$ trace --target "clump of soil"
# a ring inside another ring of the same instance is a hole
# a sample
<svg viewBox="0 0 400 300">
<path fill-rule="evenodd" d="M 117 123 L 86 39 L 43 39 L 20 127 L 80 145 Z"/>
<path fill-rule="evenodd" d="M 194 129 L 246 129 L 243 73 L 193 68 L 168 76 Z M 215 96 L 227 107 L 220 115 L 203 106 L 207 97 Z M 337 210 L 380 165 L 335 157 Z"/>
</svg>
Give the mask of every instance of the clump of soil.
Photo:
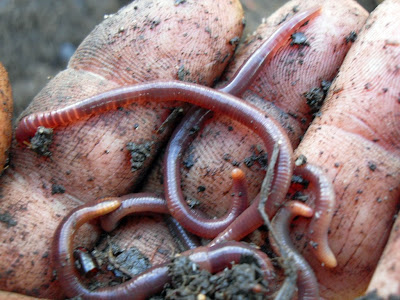
<svg viewBox="0 0 400 300">
<path fill-rule="evenodd" d="M 218 299 L 265 299 L 270 292 L 268 284 L 263 278 L 261 270 L 256 264 L 251 262 L 235 265 L 230 269 L 226 269 L 219 273 L 214 275 L 205 270 L 199 269 L 199 266 L 191 261 L 186 257 L 177 257 L 172 262 L 170 266 L 170 272 L 172 279 L 170 284 L 166 287 L 161 295 L 150 298 L 153 299 L 191 299 L 195 300 Z"/>
<path fill-rule="evenodd" d="M 40 155 L 49 157 L 50 155 L 51 157 L 51 153 L 49 150 L 50 145 L 52 144 L 53 138 L 53 129 L 40 126 L 32 139 L 31 138 L 30 145 L 30 149 Z"/>
<path fill-rule="evenodd" d="M 303 94 L 307 101 L 307 103 L 310 108 L 313 115 L 313 116 L 317 116 L 323 104 L 331 84 L 331 82 L 326 80 L 322 80 L 321 83 L 320 87 L 315 87 L 311 89 Z"/>
<path fill-rule="evenodd" d="M 152 142 L 146 142 L 141 144 L 137 144 L 132 142 L 127 143 L 127 148 L 131 155 L 131 171 L 134 172 L 142 168 L 142 167 L 146 160 L 150 157 L 151 153 L 151 148 L 153 144 Z"/>
</svg>

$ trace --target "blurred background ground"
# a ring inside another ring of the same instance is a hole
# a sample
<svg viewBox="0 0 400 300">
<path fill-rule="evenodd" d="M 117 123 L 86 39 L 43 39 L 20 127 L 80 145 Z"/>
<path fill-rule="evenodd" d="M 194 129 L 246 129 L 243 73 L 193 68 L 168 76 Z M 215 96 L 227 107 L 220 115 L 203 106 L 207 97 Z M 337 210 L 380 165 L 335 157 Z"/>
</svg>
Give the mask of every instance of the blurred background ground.
<svg viewBox="0 0 400 300">
<path fill-rule="evenodd" d="M 13 90 L 14 102 L 14 115 L 18 116 L 37 93 L 42 89 L 49 79 L 66 67 L 69 58 L 80 43 L 90 32 L 95 26 L 103 20 L 104 15 L 113 13 L 131 1 L 127 0 L 67 0 L 63 1 L 45 0 L 0 0 L 0 61 L 8 71 Z M 254 31 L 263 18 L 267 17 L 287 0 L 241 0 L 246 13 L 246 34 Z M 359 1 L 367 10 L 372 11 L 379 0 L 361 0 Z"/>
</svg>

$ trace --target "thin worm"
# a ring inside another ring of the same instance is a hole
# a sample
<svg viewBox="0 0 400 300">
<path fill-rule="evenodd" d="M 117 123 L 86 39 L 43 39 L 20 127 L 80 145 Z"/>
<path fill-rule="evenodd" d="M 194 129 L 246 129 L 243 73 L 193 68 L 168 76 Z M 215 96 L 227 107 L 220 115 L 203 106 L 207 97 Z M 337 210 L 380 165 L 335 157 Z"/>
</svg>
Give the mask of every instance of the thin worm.
<svg viewBox="0 0 400 300">
<path fill-rule="evenodd" d="M 219 90 L 236 96 L 240 96 L 249 88 L 251 84 L 257 77 L 264 66 L 285 42 L 290 38 L 293 33 L 307 22 L 320 14 L 321 8 L 319 7 L 313 7 L 301 12 L 297 13 L 289 20 L 285 22 L 264 42 L 260 46 L 240 67 L 232 77 L 232 78 L 226 85 L 219 88 Z"/>
<path fill-rule="evenodd" d="M 295 174 L 301 176 L 310 182 L 309 188 L 316 194 L 315 211 L 313 218 L 312 218 L 308 228 L 308 235 L 312 251 L 319 260 L 327 267 L 332 268 L 337 266 L 337 261 L 328 243 L 328 233 L 335 207 L 335 191 L 332 182 L 322 170 L 322 169 L 314 165 L 308 163 L 301 166 L 297 166 L 294 171 Z"/>
<path fill-rule="evenodd" d="M 77 270 L 74 265 L 73 253 L 72 249 L 74 236 L 78 229 L 86 222 L 111 212 L 120 206 L 120 200 L 105 200 L 104 202 L 89 204 L 76 208 L 67 216 L 63 220 L 57 228 L 53 242 L 52 255 L 53 263 L 57 273 L 59 283 L 68 297 L 74 297 L 79 296 L 85 299 L 145 299 L 162 290 L 165 284 L 170 281 L 169 268 L 166 263 L 150 268 L 143 273 L 120 285 L 106 288 L 102 288 L 92 291 L 86 287 L 81 281 Z M 261 269 L 266 280 L 270 280 L 274 279 L 271 262 L 266 254 L 242 243 L 234 242 L 229 242 L 211 247 L 201 247 L 182 253 L 202 268 L 214 273 L 229 267 L 234 263 L 240 263 L 242 259 L 250 256 L 254 258 Z"/>
<path fill-rule="evenodd" d="M 264 143 L 267 153 L 272 153 L 275 143 L 279 144 L 279 155 L 271 192 L 266 208 L 270 215 L 274 213 L 282 202 L 288 190 L 291 180 L 293 168 L 293 151 L 286 133 L 276 121 L 262 113 L 255 107 L 234 96 L 214 90 L 210 88 L 194 84 L 175 81 L 159 81 L 123 87 L 100 94 L 75 104 L 51 112 L 35 113 L 23 118 L 16 130 L 16 136 L 20 142 L 33 135 L 38 126 L 48 127 L 65 125 L 78 119 L 117 108 L 121 106 L 140 101 L 153 101 L 162 102 L 174 100 L 188 102 L 231 117 L 257 133 Z M 261 225 L 263 221 L 257 210 L 257 206 L 252 204 L 240 217 L 251 208 L 255 210 L 257 216 L 251 215 L 255 219 L 246 219 L 257 225 L 253 230 Z M 169 207 L 171 212 L 174 208 Z"/>
<path fill-rule="evenodd" d="M 169 212 L 166 201 L 162 198 L 150 193 L 138 193 L 134 194 L 128 194 L 120 197 L 116 197 L 112 199 L 117 199 L 121 202 L 121 206 L 113 212 L 101 218 L 101 225 L 102 229 L 108 232 L 114 230 L 117 226 L 119 221 L 124 217 L 130 214 L 142 212 L 149 212 L 154 213 L 169 214 Z"/>
<path fill-rule="evenodd" d="M 289 201 L 279 210 L 272 221 L 272 225 L 275 235 L 279 239 L 281 254 L 278 249 L 273 249 L 279 254 L 280 254 L 285 261 L 284 263 L 293 263 L 297 269 L 298 275 L 297 279 L 298 293 L 298 300 L 319 300 L 319 289 L 317 280 L 313 271 L 307 262 L 297 250 L 293 244 L 290 237 L 290 225 L 294 217 L 298 216 L 309 217 L 313 216 L 313 209 L 301 202 L 297 201 Z M 272 245 L 274 248 L 274 242 L 272 241 Z"/>
<path fill-rule="evenodd" d="M 145 212 L 166 214 L 168 219 L 167 224 L 170 229 L 176 237 L 177 243 L 185 248 L 184 250 L 192 249 L 197 247 L 201 244 L 196 237 L 187 233 L 176 220 L 169 216 L 169 212 L 166 200 L 163 198 L 150 193 L 135 193 L 113 198 L 121 202 L 121 206 L 114 211 L 100 218 L 100 222 L 102 229 L 108 232 L 112 231 L 117 227 L 120 220 L 126 216 L 132 214 Z"/>
<path fill-rule="evenodd" d="M 185 229 L 204 238 L 215 238 L 221 231 L 225 230 L 230 223 L 239 216 L 242 211 L 238 209 L 232 209 L 223 217 L 211 220 L 198 212 L 193 211 L 186 205 L 181 186 L 180 165 L 179 163 L 184 151 L 192 140 L 191 136 L 188 133 L 194 128 L 200 128 L 208 116 L 208 111 L 204 109 L 191 110 L 186 117 L 175 130 L 169 141 L 164 161 L 164 177 L 165 181 L 164 190 L 171 213 Z M 307 21 L 317 16 L 320 12 L 320 8 L 312 8 L 303 12 L 297 14 L 278 28 L 240 67 L 229 82 L 224 86 L 219 88 L 219 90 L 239 97 L 247 89 L 248 89 L 265 65 L 286 40 L 290 38 L 291 34 Z M 261 223 L 257 226 L 252 226 L 251 229 L 256 229 Z"/>
<path fill-rule="evenodd" d="M 201 246 L 201 243 L 198 237 L 186 231 L 176 219 L 169 215 L 166 215 L 164 219 L 171 234 L 177 244 L 178 248 L 181 252 L 188 250 L 197 248 L 197 247 Z"/>
<path fill-rule="evenodd" d="M 204 238 L 213 238 L 220 232 L 226 228 L 237 216 L 245 210 L 248 205 L 247 194 L 247 189 L 244 172 L 236 168 L 232 172 L 232 176 L 233 184 L 232 188 L 233 200 L 229 210 L 223 217 L 215 219 L 210 219 L 199 211 L 190 209 L 185 200 L 181 189 L 180 158 L 194 136 L 189 134 L 194 128 L 198 128 L 207 118 L 207 114 L 201 109 L 194 108 L 190 112 L 179 125 L 168 145 L 164 159 L 164 188 L 169 210 L 172 216 L 188 231 Z"/>
<path fill-rule="evenodd" d="M 122 203 L 119 208 L 101 219 L 101 226 L 105 231 L 109 232 L 115 229 L 122 218 L 132 213 L 145 212 L 168 214 L 170 213 L 166 201 L 162 198 L 149 193 L 138 193 L 136 194 L 130 194 L 117 198 L 118 197 L 112 199 L 118 199 Z M 229 223 L 248 206 L 246 183 L 245 183 L 244 172 L 239 169 L 235 168 L 232 172 L 233 185 L 231 190 L 233 195 L 232 205 L 224 221 Z M 213 220 L 212 224 L 209 229 L 211 233 L 216 222 Z M 208 223 L 206 219 L 204 223 Z M 206 236 L 208 234 L 202 234 Z"/>
</svg>

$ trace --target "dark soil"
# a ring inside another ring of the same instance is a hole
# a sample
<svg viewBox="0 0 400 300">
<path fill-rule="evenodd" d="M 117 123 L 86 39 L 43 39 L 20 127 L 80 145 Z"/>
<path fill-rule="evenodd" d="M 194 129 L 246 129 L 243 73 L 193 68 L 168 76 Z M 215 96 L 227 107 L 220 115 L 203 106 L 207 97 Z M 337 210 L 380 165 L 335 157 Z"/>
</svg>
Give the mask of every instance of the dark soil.
<svg viewBox="0 0 400 300">
<path fill-rule="evenodd" d="M 246 263 L 234 265 L 231 269 L 225 269 L 224 271 L 214 275 L 204 270 L 200 270 L 198 266 L 186 257 L 177 257 L 170 265 L 170 272 L 172 279 L 171 283 L 165 289 L 162 294 L 151 298 L 152 300 L 161 299 L 169 299 L 167 300 L 178 299 L 196 300 L 200 299 L 204 300 L 215 299 L 233 299 L 237 300 L 244 299 L 266 299 L 267 295 L 271 292 L 267 283 L 263 279 L 261 271 L 254 263 Z"/>
</svg>

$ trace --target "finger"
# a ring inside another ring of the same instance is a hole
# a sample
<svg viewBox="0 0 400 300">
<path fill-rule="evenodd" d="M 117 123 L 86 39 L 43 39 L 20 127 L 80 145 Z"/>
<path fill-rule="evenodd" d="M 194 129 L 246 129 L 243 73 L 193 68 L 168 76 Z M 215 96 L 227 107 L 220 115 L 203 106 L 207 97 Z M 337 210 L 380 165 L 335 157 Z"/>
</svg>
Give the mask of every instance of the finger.
<svg viewBox="0 0 400 300">
<path fill-rule="evenodd" d="M 308 162 L 320 166 L 333 181 L 336 195 L 336 209 L 330 228 L 329 243 L 338 261 L 337 267 L 332 270 L 325 268 L 310 255 L 310 245 L 304 249 L 305 240 L 300 238 L 297 242 L 303 251 L 303 255 L 310 258 L 310 263 L 314 269 L 321 285 L 322 296 L 326 298 L 354 298 L 364 292 L 385 246 L 398 206 L 400 177 L 399 170 L 400 163 L 398 142 L 399 138 L 399 128 L 398 123 L 399 105 L 398 101 L 400 80 L 397 67 L 400 63 L 398 21 L 394 16 L 400 11 L 400 7 L 397 1 L 387 1 L 370 16 L 359 37 L 350 50 L 329 93 L 320 117 L 316 118 L 308 130 L 295 155 L 305 154 Z M 296 235 L 301 236 L 300 227 Z"/>
</svg>

